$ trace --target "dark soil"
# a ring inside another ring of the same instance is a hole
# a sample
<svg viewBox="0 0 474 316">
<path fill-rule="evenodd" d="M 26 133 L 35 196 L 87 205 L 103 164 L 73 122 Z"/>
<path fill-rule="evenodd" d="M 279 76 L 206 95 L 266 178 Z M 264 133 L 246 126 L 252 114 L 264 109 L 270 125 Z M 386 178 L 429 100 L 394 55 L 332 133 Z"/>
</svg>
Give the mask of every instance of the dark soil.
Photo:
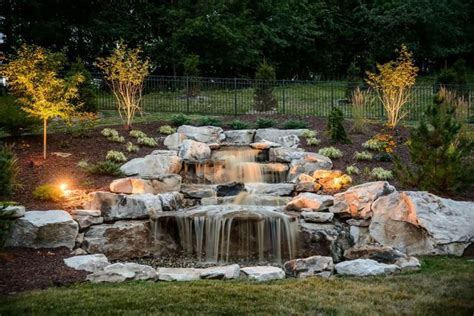
<svg viewBox="0 0 474 316">
<path fill-rule="evenodd" d="M 120 135 L 125 136 L 125 143 L 112 143 L 99 133 L 103 127 L 92 130 L 87 137 L 78 138 L 64 133 L 59 133 L 48 135 L 49 146 L 48 151 L 49 155 L 46 161 L 42 159 L 42 135 L 37 135 L 3 139 L 7 143 L 15 143 L 15 150 L 18 156 L 21 169 L 19 176 L 21 188 L 12 196 L 12 200 L 24 205 L 29 209 L 42 210 L 68 208 L 61 202 L 48 202 L 35 200 L 31 194 L 37 186 L 48 183 L 55 184 L 66 182 L 70 189 L 80 189 L 86 192 L 100 190 L 108 190 L 108 185 L 113 178 L 109 176 L 91 175 L 76 166 L 80 160 L 86 160 L 92 163 L 103 160 L 109 150 L 116 150 L 124 152 L 129 159 L 143 156 L 157 149 L 164 149 L 162 142 L 163 136 L 159 136 L 159 126 L 171 123 L 163 121 L 155 121 L 155 122 L 136 124 L 135 129 L 140 129 L 150 136 L 161 137 L 158 148 L 141 147 L 139 153 L 126 153 L 125 144 L 129 141 L 136 143 L 135 139 L 129 136 L 122 126 L 111 126 L 119 131 Z M 356 151 L 363 151 L 362 143 L 378 133 L 383 133 L 387 132 L 381 124 L 369 124 L 367 134 L 356 134 L 351 132 L 351 122 L 345 121 L 344 125 L 350 139 L 351 144 L 332 144 L 326 133 L 327 119 L 312 116 L 298 117 L 276 115 L 266 117 L 271 118 L 277 122 L 276 127 L 281 127 L 288 119 L 296 119 L 304 121 L 308 124 L 307 128 L 319 131 L 317 136 L 322 142 L 317 146 L 309 146 L 302 140 L 302 147 L 308 151 L 317 152 L 321 147 L 334 146 L 342 150 L 344 155 L 341 159 L 333 159 L 335 169 L 345 170 L 347 166 L 355 164 L 361 170 L 361 175 L 352 175 L 354 185 L 372 180 L 363 171 L 367 168 L 381 167 L 394 170 L 394 163 L 374 160 L 359 163 L 352 158 Z M 403 162 L 409 162 L 409 158 L 405 143 L 408 137 L 408 130 L 401 127 L 392 133 L 397 143 L 395 152 Z M 238 119 L 250 123 L 251 128 L 255 127 L 255 122 L 258 117 L 254 115 L 243 115 L 239 117 L 231 116 L 220 117 L 224 129 L 229 129 L 228 124 L 233 120 Z M 474 200 L 474 192 L 469 192 L 463 195 L 452 196 L 444 195 L 452 198 Z M 395 178 L 394 180 L 389 181 L 399 189 L 415 189 L 402 186 Z M 61 152 L 73 154 L 70 157 L 64 158 L 53 155 L 54 152 Z"/>
<path fill-rule="evenodd" d="M 14 294 L 21 291 L 37 289 L 42 289 L 53 286 L 63 286 L 69 284 L 85 281 L 87 272 L 77 271 L 66 266 L 63 261 L 64 258 L 70 257 L 70 252 L 67 248 L 47 249 L 42 249 L 38 250 L 32 249 L 14 248 L 0 249 L 0 295 Z"/>
</svg>

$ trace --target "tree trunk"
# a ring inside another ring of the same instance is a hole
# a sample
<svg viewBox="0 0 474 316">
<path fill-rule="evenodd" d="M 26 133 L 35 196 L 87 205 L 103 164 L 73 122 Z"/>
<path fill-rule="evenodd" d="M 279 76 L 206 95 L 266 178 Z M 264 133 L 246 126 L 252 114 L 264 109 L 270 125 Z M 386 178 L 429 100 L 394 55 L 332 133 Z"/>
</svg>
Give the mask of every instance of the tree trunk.
<svg viewBox="0 0 474 316">
<path fill-rule="evenodd" d="M 47 119 L 43 119 L 43 158 L 46 159 L 47 157 Z"/>
</svg>

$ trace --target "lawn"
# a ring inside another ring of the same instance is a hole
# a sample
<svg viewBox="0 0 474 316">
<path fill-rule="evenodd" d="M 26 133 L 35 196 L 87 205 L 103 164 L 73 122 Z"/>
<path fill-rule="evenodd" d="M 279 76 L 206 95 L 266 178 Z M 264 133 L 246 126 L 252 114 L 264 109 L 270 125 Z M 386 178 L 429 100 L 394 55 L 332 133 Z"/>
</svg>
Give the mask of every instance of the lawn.
<svg viewBox="0 0 474 316">
<path fill-rule="evenodd" d="M 246 281 L 200 281 L 187 283 L 141 282 L 131 282 L 119 284 L 78 284 L 74 286 L 22 293 L 11 297 L 0 298 L 0 315 L 39 314 L 133 314 L 141 315 L 152 313 L 183 314 L 289 314 L 295 313 L 368 315 L 369 314 L 414 314 L 433 315 L 437 314 L 472 315 L 474 311 L 474 261 L 463 258 L 425 257 L 421 271 L 385 277 L 356 278 L 340 277 L 329 279 L 313 278 L 302 280 L 290 279 L 265 283 L 257 283 Z"/>
</svg>

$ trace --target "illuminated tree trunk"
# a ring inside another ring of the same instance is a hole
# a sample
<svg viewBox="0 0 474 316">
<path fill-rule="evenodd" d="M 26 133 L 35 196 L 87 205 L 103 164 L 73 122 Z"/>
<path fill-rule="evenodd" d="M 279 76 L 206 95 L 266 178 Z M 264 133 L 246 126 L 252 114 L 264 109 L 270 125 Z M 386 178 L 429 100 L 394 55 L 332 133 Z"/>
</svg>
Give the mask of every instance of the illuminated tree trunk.
<svg viewBox="0 0 474 316">
<path fill-rule="evenodd" d="M 47 157 L 47 119 L 43 119 L 43 158 L 46 159 Z"/>
</svg>

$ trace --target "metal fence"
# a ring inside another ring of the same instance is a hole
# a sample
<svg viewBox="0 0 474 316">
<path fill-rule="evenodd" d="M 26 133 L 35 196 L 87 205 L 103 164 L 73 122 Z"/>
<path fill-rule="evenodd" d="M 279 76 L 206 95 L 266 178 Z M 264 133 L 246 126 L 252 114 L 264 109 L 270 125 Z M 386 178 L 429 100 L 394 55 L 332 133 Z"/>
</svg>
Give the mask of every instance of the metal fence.
<svg viewBox="0 0 474 316">
<path fill-rule="evenodd" d="M 190 113 L 209 115 L 235 115 L 250 114 L 261 115 L 270 114 L 309 115 L 327 117 L 334 106 L 340 108 L 347 118 L 351 118 L 353 114 L 353 107 L 347 95 L 349 85 L 341 81 L 313 81 L 291 80 L 262 81 L 253 79 L 156 76 L 149 76 L 145 82 L 142 105 L 145 112 L 163 112 Z M 405 109 L 408 113 L 404 120 L 415 121 L 420 119 L 428 105 L 432 103 L 439 87 L 431 85 L 415 85 L 411 92 L 411 98 Z M 96 74 L 94 78 L 97 88 L 97 95 L 96 102 L 100 110 L 111 110 L 116 109 L 116 100 L 110 92 L 104 78 Z M 465 86 L 461 87 L 453 86 L 448 88 L 457 91 L 462 91 L 463 108 L 458 111 L 465 121 L 472 121 L 474 114 L 474 86 Z M 255 88 L 272 86 L 272 93 L 276 101 L 276 107 L 267 112 L 255 111 Z M 385 112 L 383 106 L 374 93 L 372 101 L 365 104 L 362 111 L 366 119 L 385 119 Z"/>
</svg>

